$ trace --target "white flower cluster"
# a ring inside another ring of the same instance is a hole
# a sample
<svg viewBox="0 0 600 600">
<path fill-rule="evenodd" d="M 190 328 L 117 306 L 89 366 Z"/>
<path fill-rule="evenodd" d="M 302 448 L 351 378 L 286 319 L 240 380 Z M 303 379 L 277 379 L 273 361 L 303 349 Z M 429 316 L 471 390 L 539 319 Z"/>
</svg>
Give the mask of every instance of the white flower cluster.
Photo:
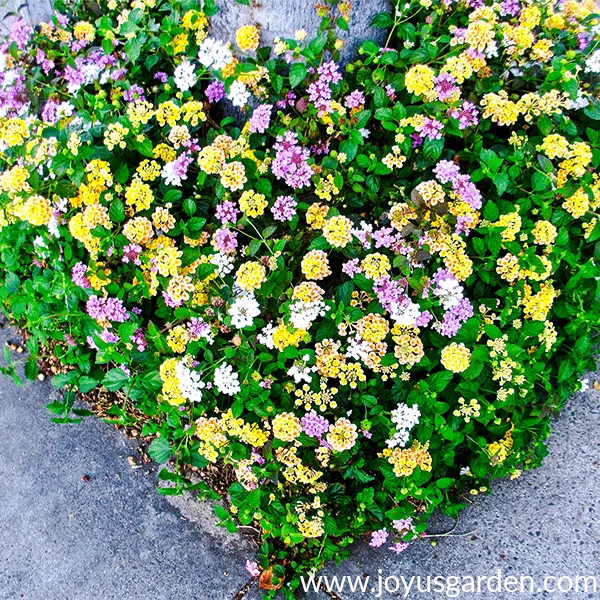
<svg viewBox="0 0 600 600">
<path fill-rule="evenodd" d="M 404 298 L 401 302 L 393 304 L 390 314 L 390 318 L 400 325 L 405 325 L 414 326 L 421 314 L 419 305 L 413 302 L 409 298 Z"/>
<path fill-rule="evenodd" d="M 405 447 L 409 439 L 411 429 L 418 423 L 421 415 L 418 405 L 409 406 L 404 403 L 399 403 L 396 409 L 391 412 L 391 420 L 395 425 L 396 431 L 386 443 L 390 448 L 399 447 Z"/>
<path fill-rule="evenodd" d="M 310 359 L 310 355 L 304 355 L 301 361 L 297 361 L 288 371 L 288 375 L 290 375 L 294 380 L 297 385 L 303 381 L 310 384 L 312 380 L 312 374 L 318 370 L 316 366 L 309 366 L 306 364 Z"/>
<path fill-rule="evenodd" d="M 210 257 L 210 262 L 217 267 L 217 272 L 220 277 L 224 277 L 232 271 L 234 267 L 234 261 L 230 257 L 223 253 L 218 252 Z"/>
<path fill-rule="evenodd" d="M 370 249 L 372 245 L 372 241 L 373 225 L 368 223 L 362 220 L 359 227 L 353 227 L 351 230 L 351 234 L 358 239 L 358 240 L 365 249 Z"/>
<path fill-rule="evenodd" d="M 176 161 L 166 163 L 162 168 L 161 175 L 163 178 L 166 185 L 172 185 L 177 187 L 181 186 L 183 180 L 187 179 L 187 174 L 182 174 L 179 165 Z"/>
<path fill-rule="evenodd" d="M 228 313 L 231 318 L 231 324 L 235 327 L 239 329 L 252 326 L 254 318 L 260 315 L 260 304 L 252 294 L 243 294 L 245 295 L 238 296 L 229 308 Z"/>
<path fill-rule="evenodd" d="M 369 342 L 363 340 L 358 336 L 354 336 L 356 337 L 348 338 L 348 346 L 344 356 L 356 360 L 362 360 L 364 361 L 369 360 L 369 355 L 372 351 Z"/>
<path fill-rule="evenodd" d="M 586 59 L 585 68 L 585 72 L 600 73 L 600 49 L 594 52 Z"/>
<path fill-rule="evenodd" d="M 185 360 L 182 360 L 177 363 L 176 370 L 180 391 L 183 397 L 192 402 L 200 402 L 202 399 L 203 391 L 206 386 L 205 382 L 202 381 L 200 373 L 188 367 Z"/>
<path fill-rule="evenodd" d="M 234 81 L 231 85 L 227 94 L 227 98 L 231 101 L 233 105 L 239 108 L 245 106 L 248 102 L 250 98 L 250 92 L 246 88 L 244 84 L 239 81 Z"/>
<path fill-rule="evenodd" d="M 273 339 L 273 335 L 275 328 L 271 322 L 262 329 L 260 334 L 257 335 L 257 341 L 265 346 L 269 349 L 274 349 L 275 347 Z"/>
<path fill-rule="evenodd" d="M 460 284 L 456 278 L 446 278 L 438 283 L 433 292 L 440 300 L 445 311 L 457 306 L 464 296 L 464 289 Z"/>
<path fill-rule="evenodd" d="M 214 384 L 217 390 L 221 393 L 232 396 L 240 392 L 241 388 L 238 373 L 233 371 L 233 367 L 225 362 L 216 369 L 214 373 Z"/>
<path fill-rule="evenodd" d="M 223 68 L 232 61 L 233 56 L 228 46 L 219 40 L 213 38 L 207 37 L 200 45 L 198 53 L 198 59 L 205 68 L 211 68 L 215 70 L 219 70 Z"/>
<path fill-rule="evenodd" d="M 195 73 L 195 68 L 193 64 L 186 60 L 177 66 L 174 72 L 174 80 L 177 87 L 180 91 L 185 92 L 195 85 L 197 81 L 197 77 Z"/>
<path fill-rule="evenodd" d="M 308 330 L 312 324 L 319 316 L 323 318 L 330 309 L 322 300 L 320 300 L 309 302 L 299 300 L 292 303 L 289 308 L 290 310 L 290 320 L 295 328 Z"/>
<path fill-rule="evenodd" d="M 576 99 L 574 100 L 569 99 L 567 105 L 567 109 L 572 110 L 578 110 L 585 107 L 589 105 L 589 101 L 588 97 L 582 90 L 578 90 L 578 94 Z"/>
</svg>

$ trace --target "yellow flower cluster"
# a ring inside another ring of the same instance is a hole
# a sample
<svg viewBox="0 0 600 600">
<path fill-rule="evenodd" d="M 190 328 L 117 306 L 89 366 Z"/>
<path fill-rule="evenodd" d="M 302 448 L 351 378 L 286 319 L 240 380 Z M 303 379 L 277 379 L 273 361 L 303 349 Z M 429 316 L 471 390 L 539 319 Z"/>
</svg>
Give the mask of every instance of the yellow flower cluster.
<svg viewBox="0 0 600 600">
<path fill-rule="evenodd" d="M 458 399 L 459 407 L 453 411 L 453 415 L 459 417 L 463 417 L 466 423 L 470 422 L 471 418 L 476 418 L 480 416 L 480 411 L 481 407 L 478 401 L 474 399 L 472 399 L 467 403 L 465 399 L 462 397 Z"/>
<path fill-rule="evenodd" d="M 557 229 L 550 221 L 541 220 L 536 222 L 532 232 L 535 244 L 548 246 L 553 244 L 558 234 Z"/>
<path fill-rule="evenodd" d="M 403 166 L 406 161 L 406 157 L 402 153 L 401 147 L 395 145 L 391 147 L 391 151 L 382 158 L 382 163 L 390 169 L 399 169 Z"/>
<path fill-rule="evenodd" d="M 329 431 L 326 438 L 333 451 L 342 452 L 353 448 L 358 437 L 356 425 L 352 424 L 347 418 L 338 418 L 334 424 L 330 426 Z"/>
<path fill-rule="evenodd" d="M 302 282 L 293 288 L 292 300 L 299 300 L 305 302 L 315 302 L 322 299 L 325 293 L 325 292 L 322 288 L 312 281 Z"/>
<path fill-rule="evenodd" d="M 165 277 L 177 275 L 181 264 L 182 251 L 177 248 L 174 240 L 165 236 L 160 236 L 147 245 L 149 251 L 148 255 L 159 274 Z"/>
<path fill-rule="evenodd" d="M 10 147 L 19 146 L 23 144 L 25 140 L 29 135 L 29 129 L 24 120 L 14 117 L 13 118 L 3 119 L 2 123 L 0 123 L 0 141 L 5 142 L 9 148 Z"/>
<path fill-rule="evenodd" d="M 138 128 L 142 125 L 146 125 L 150 120 L 154 116 L 155 112 L 152 104 L 147 101 L 137 100 L 128 104 L 126 113 L 129 120 L 134 128 Z"/>
<path fill-rule="evenodd" d="M 529 284 L 525 283 L 524 290 L 524 296 L 522 301 L 524 313 L 527 319 L 539 321 L 545 321 L 555 299 L 558 294 L 553 287 L 551 283 L 541 283 L 539 291 L 534 294 L 532 288 Z"/>
<path fill-rule="evenodd" d="M 168 124 L 170 127 L 174 127 L 181 116 L 181 111 L 180 107 L 170 100 L 159 104 L 155 116 L 161 127 L 163 127 Z"/>
<path fill-rule="evenodd" d="M 419 329 L 415 327 L 402 325 L 396 323 L 392 329 L 393 340 L 395 344 L 394 355 L 398 360 L 399 364 L 406 365 L 413 365 L 418 363 L 424 357 L 424 348 L 423 343 L 419 336 Z"/>
<path fill-rule="evenodd" d="M 253 25 L 247 25 L 239 28 L 236 33 L 236 44 L 243 52 L 253 51 L 257 50 L 259 43 L 259 32 L 257 27 Z"/>
<path fill-rule="evenodd" d="M 198 156 L 198 163 L 203 172 L 210 174 L 216 174 L 220 172 L 225 161 L 225 153 L 222 148 L 220 148 L 214 145 L 209 145 L 201 150 Z"/>
<path fill-rule="evenodd" d="M 590 208 L 590 201 L 588 195 L 582 186 L 575 193 L 563 202 L 562 207 L 576 219 L 582 217 Z"/>
<path fill-rule="evenodd" d="M 82 41 L 93 42 L 95 35 L 95 30 L 94 26 L 90 23 L 85 21 L 80 21 L 76 23 L 73 29 L 73 34 L 76 39 Z"/>
<path fill-rule="evenodd" d="M 375 342 L 379 342 L 385 339 L 390 330 L 388 321 L 381 315 L 373 313 L 369 313 L 364 317 L 359 320 L 356 324 L 357 331 L 361 338 L 367 341 Z"/>
<path fill-rule="evenodd" d="M 313 405 L 323 412 L 327 410 L 335 410 L 337 407 L 337 403 L 334 399 L 339 390 L 337 388 L 328 386 L 327 380 L 323 378 L 319 384 L 319 391 L 316 392 L 312 391 L 309 385 L 305 384 L 300 388 L 293 391 L 296 397 L 295 406 L 303 406 L 307 412 L 312 411 Z"/>
<path fill-rule="evenodd" d="M 153 150 L 153 154 L 154 158 L 159 158 L 166 163 L 173 161 L 177 156 L 177 152 L 170 146 L 164 143 L 160 143 Z"/>
<path fill-rule="evenodd" d="M 188 100 L 181 108 L 182 116 L 184 121 L 195 127 L 201 122 L 206 121 L 207 117 L 202 102 L 195 100 Z"/>
<path fill-rule="evenodd" d="M 16 165 L 0 174 L 0 190 L 7 192 L 12 195 L 25 191 L 29 191 L 31 188 L 28 182 L 29 172 L 24 167 Z"/>
<path fill-rule="evenodd" d="M 175 227 L 175 219 L 169 211 L 170 205 L 166 207 L 157 207 L 154 211 L 152 215 L 152 221 L 155 228 L 164 232 L 168 232 Z"/>
<path fill-rule="evenodd" d="M 104 143 L 108 150 L 112 151 L 117 146 L 123 149 L 127 146 L 125 138 L 129 133 L 129 129 L 125 127 L 120 123 L 116 122 L 117 123 L 110 123 L 107 128 L 104 134 Z"/>
<path fill-rule="evenodd" d="M 423 182 L 416 186 L 415 192 L 420 195 L 427 205 L 432 206 L 443 203 L 445 198 L 444 190 L 440 184 L 433 180 L 429 180 Z"/>
<path fill-rule="evenodd" d="M 221 172 L 220 181 L 223 186 L 231 191 L 237 191 L 242 189 L 247 180 L 243 163 L 235 160 L 234 162 L 228 163 L 221 169 L 220 174 Z"/>
<path fill-rule="evenodd" d="M 338 376 L 345 361 L 345 356 L 339 352 L 341 342 L 331 339 L 325 339 L 321 342 L 318 342 L 315 346 L 317 372 L 323 377 L 327 377 L 334 378 Z"/>
<path fill-rule="evenodd" d="M 192 9 L 185 13 L 182 19 L 182 25 L 185 29 L 195 31 L 196 33 L 196 43 L 200 44 L 206 37 L 209 23 L 207 16 L 202 12 Z"/>
<path fill-rule="evenodd" d="M 328 173 L 327 178 L 320 178 L 317 183 L 315 187 L 315 194 L 322 200 L 331 201 L 333 196 L 339 194 L 340 190 L 335 184 L 333 175 L 329 174 Z"/>
<path fill-rule="evenodd" d="M 245 190 L 242 194 L 239 200 L 240 209 L 248 216 L 256 218 L 264 214 L 264 211 L 268 204 L 264 194 L 258 193 L 252 190 Z"/>
<path fill-rule="evenodd" d="M 362 382 L 366 381 L 366 376 L 363 369 L 359 363 L 349 363 L 345 362 L 342 365 L 339 375 L 340 383 L 343 385 L 348 385 L 352 389 L 356 389 L 358 385 L 358 382 Z"/>
<path fill-rule="evenodd" d="M 339 215 L 327 219 L 323 227 L 323 234 L 328 243 L 332 246 L 338 248 L 344 248 L 351 242 L 352 236 L 351 232 L 352 226 L 352 221 L 346 217 Z"/>
<path fill-rule="evenodd" d="M 518 212 L 513 212 L 501 215 L 496 223 L 496 225 L 503 228 L 501 235 L 503 241 L 515 241 L 517 233 L 521 230 L 522 220 Z"/>
<path fill-rule="evenodd" d="M 391 264 L 387 256 L 380 253 L 376 252 L 366 256 L 361 262 L 360 267 L 367 278 L 376 280 L 390 273 L 391 268 Z"/>
<path fill-rule="evenodd" d="M 177 325 L 171 329 L 167 335 L 167 343 L 172 351 L 180 354 L 185 352 L 187 344 L 189 340 L 189 335 L 187 329 L 181 325 Z"/>
<path fill-rule="evenodd" d="M 221 414 L 221 425 L 222 431 L 231 437 L 236 437 L 246 444 L 256 448 L 265 446 L 269 439 L 269 433 L 267 429 L 262 430 L 257 423 L 249 423 L 240 418 L 234 418 L 231 409 Z"/>
<path fill-rule="evenodd" d="M 252 292 L 260 287 L 266 280 L 266 269 L 260 262 L 254 261 L 250 261 L 241 265 L 237 271 L 236 276 L 236 284 L 245 291 Z"/>
<path fill-rule="evenodd" d="M 285 412 L 275 416 L 272 421 L 272 429 L 274 437 L 283 441 L 291 442 L 295 441 L 302 431 L 300 419 L 292 413 Z"/>
<path fill-rule="evenodd" d="M 302 274 L 308 279 L 313 280 L 320 280 L 325 278 L 331 274 L 331 272 L 327 256 L 325 252 L 321 250 L 311 250 L 306 254 L 302 260 L 301 265 Z"/>
<path fill-rule="evenodd" d="M 490 459 L 490 463 L 494 466 L 500 464 L 506 460 L 510 454 L 513 447 L 512 428 L 511 428 L 502 439 L 497 442 L 492 442 L 486 446 L 486 451 Z"/>
<path fill-rule="evenodd" d="M 186 275 L 174 275 L 169 281 L 167 292 L 171 299 L 177 302 L 187 302 L 190 298 L 190 293 L 194 291 L 195 287 L 190 277 Z"/>
<path fill-rule="evenodd" d="M 520 267 L 518 258 L 510 253 L 504 256 L 497 259 L 496 271 L 501 277 L 503 279 L 511 283 L 520 278 Z"/>
<path fill-rule="evenodd" d="M 159 376 L 163 383 L 161 393 L 166 402 L 175 406 L 180 405 L 185 403 L 185 399 L 181 393 L 179 386 L 179 381 L 177 373 L 177 366 L 180 359 L 174 358 L 167 358 L 161 365 L 159 369 Z"/>
<path fill-rule="evenodd" d="M 429 472 L 432 468 L 432 457 L 428 451 L 429 445 L 429 441 L 422 445 L 419 441 L 415 440 L 410 448 L 395 448 L 392 450 L 388 448 L 383 451 L 382 456 L 386 458 L 393 467 L 394 474 L 398 477 L 407 477 L 413 474 L 417 467 L 424 471 Z"/>
<path fill-rule="evenodd" d="M 323 473 L 310 467 L 306 466 L 298 456 L 296 447 L 282 448 L 276 448 L 275 455 L 277 460 L 286 466 L 282 473 L 286 480 L 290 483 L 294 484 L 298 483 L 302 484 L 311 485 L 316 488 L 315 482 L 321 477 Z"/>
<path fill-rule="evenodd" d="M 551 159 L 560 158 L 568 158 L 570 154 L 569 144 L 568 140 L 559 134 L 550 134 L 545 137 L 542 144 L 538 148 L 539 150 L 543 150 L 546 155 Z"/>
<path fill-rule="evenodd" d="M 433 70 L 426 65 L 422 65 L 418 64 L 411 67 L 405 76 L 405 84 L 407 91 L 419 96 L 423 96 L 428 100 L 434 89 L 434 80 L 435 74 Z"/>
<path fill-rule="evenodd" d="M 39 195 L 36 195 L 29 197 L 22 207 L 22 217 L 30 223 L 35 226 L 47 225 L 52 217 L 53 213 L 52 206 L 49 200 Z"/>
<path fill-rule="evenodd" d="M 131 183 L 127 188 L 125 195 L 126 202 L 128 206 L 134 207 L 136 211 L 140 211 L 147 210 L 153 202 L 154 198 L 152 191 L 149 185 L 145 183 L 139 178 L 134 176 L 134 177 Z"/>
<path fill-rule="evenodd" d="M 444 260 L 444 264 L 459 281 L 465 281 L 473 271 L 473 263 L 466 253 L 466 243 L 462 238 L 455 234 L 446 240 L 440 253 Z"/>
<path fill-rule="evenodd" d="M 306 219 L 307 223 L 311 228 L 316 229 L 323 229 L 326 219 L 328 213 L 330 209 L 328 205 L 321 203 L 317 202 L 310 205 L 306 213 Z"/>
<path fill-rule="evenodd" d="M 123 228 L 123 233 L 129 241 L 144 246 L 148 244 L 152 238 L 154 234 L 150 220 L 145 217 L 136 217 L 126 222 Z"/>
<path fill-rule="evenodd" d="M 443 366 L 447 369 L 455 373 L 459 373 L 464 371 L 470 366 L 471 352 L 462 342 L 461 344 L 454 342 L 442 350 L 441 355 L 441 361 Z"/>
<path fill-rule="evenodd" d="M 282 323 L 273 331 L 273 343 L 278 350 L 282 351 L 289 346 L 298 347 L 300 343 L 307 335 L 307 331 L 303 329 L 296 329 L 289 327 Z"/>
</svg>

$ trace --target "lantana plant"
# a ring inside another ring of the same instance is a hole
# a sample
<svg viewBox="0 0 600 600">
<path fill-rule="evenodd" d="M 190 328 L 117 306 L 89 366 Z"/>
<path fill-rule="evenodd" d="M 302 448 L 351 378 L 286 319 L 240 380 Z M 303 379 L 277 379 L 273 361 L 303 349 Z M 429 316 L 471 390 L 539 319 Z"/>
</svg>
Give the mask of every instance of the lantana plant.
<svg viewBox="0 0 600 600">
<path fill-rule="evenodd" d="M 4 312 L 28 334 L 27 377 L 37 377 L 37 360 L 51 350 L 63 367 L 52 383 L 65 391 L 64 401 L 50 404 L 58 422 L 77 420 L 74 395 L 102 388 L 119 394 L 109 412 L 116 424 L 138 423 L 159 463 L 174 458 L 180 470 L 162 475 L 176 484 L 164 493 L 201 489 L 185 479 L 186 467 L 217 469 L 230 484 L 217 518 L 232 532 L 240 526 L 258 531 L 262 545 L 248 567 L 267 589 L 280 587 L 291 599 L 302 573 L 348 555 L 351 542 L 366 538 L 374 552 L 402 552 L 423 533 L 435 508 L 455 517 L 471 496 L 490 491 L 490 479 L 518 475 L 542 462 L 552 414 L 582 385 L 581 373 L 594 367 L 593 350 L 599 325 L 600 145 L 597 75 L 600 70 L 600 18 L 594 1 L 409 0 L 374 18 L 374 26 L 388 32 L 386 43 L 364 42 L 348 65 L 340 64 L 341 32 L 351 26 L 351 4 L 330 0 L 316 6 L 323 21 L 315 38 L 300 29 L 293 37 L 262 46 L 260 27 L 251 23 L 231 33 L 232 44 L 212 37 L 208 21 L 218 8 L 209 0 L 109 0 L 98 14 L 89 2 L 58 2 L 55 17 L 34 29 L 19 18 L 0 48 L 0 299 Z"/>
</svg>

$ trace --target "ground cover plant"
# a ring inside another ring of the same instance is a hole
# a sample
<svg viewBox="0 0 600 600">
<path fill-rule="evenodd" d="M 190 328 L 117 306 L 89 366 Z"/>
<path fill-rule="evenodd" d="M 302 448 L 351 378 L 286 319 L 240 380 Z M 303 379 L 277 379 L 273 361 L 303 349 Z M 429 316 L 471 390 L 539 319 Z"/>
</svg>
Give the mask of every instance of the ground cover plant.
<svg viewBox="0 0 600 600">
<path fill-rule="evenodd" d="M 599 324 L 600 141 L 597 78 L 600 67 L 598 16 L 593 0 L 559 2 L 411 0 L 375 17 L 374 25 L 389 32 L 385 46 L 366 41 L 346 68 L 339 65 L 340 32 L 352 26 L 348 2 L 324 2 L 317 6 L 323 24 L 314 40 L 301 31 L 268 47 L 260 45 L 260 29 L 251 23 L 232 33 L 232 46 L 211 37 L 208 21 L 218 8 L 209 0 L 109 0 L 99 13 L 88 2 L 57 3 L 57 15 L 34 30 L 17 19 L 0 51 L 0 299 L 5 314 L 28 333 L 27 377 L 37 377 L 37 359 L 50 347 L 64 369 L 52 381 L 65 397 L 49 406 L 60 423 L 78 419 L 74 395 L 103 387 L 119 396 L 109 412 L 117 424 L 138 422 L 154 459 L 203 469 L 212 463 L 233 481 L 216 515 L 231 532 L 242 526 L 259 532 L 262 546 L 247 568 L 267 589 L 279 587 L 292 598 L 301 573 L 347 555 L 352 541 L 366 537 L 375 552 L 401 552 L 423 533 L 434 508 L 456 516 L 469 497 L 489 491 L 490 479 L 517 475 L 542 461 L 552 415 L 582 385 L 581 373 L 595 367 L 592 355 Z M 188 489 L 208 494 L 206 486 L 165 471 L 173 493 Z"/>
</svg>

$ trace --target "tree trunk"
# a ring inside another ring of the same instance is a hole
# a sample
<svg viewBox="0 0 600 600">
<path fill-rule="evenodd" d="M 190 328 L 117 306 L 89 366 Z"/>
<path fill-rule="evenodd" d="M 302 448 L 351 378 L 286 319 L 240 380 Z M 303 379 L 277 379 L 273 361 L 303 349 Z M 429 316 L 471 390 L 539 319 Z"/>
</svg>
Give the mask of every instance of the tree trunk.
<svg viewBox="0 0 600 600">
<path fill-rule="evenodd" d="M 303 29 L 308 33 L 309 39 L 316 34 L 320 21 L 315 8 L 315 0 L 262 0 L 262 2 L 251 0 L 250 6 L 241 5 L 234 0 L 216 0 L 220 12 L 211 19 L 212 34 L 221 39 L 232 41 L 238 28 L 243 25 L 254 24 L 261 26 L 261 44 L 272 45 L 274 38 L 293 38 L 296 30 Z M 358 45 L 368 39 L 381 39 L 386 33 L 371 27 L 371 21 L 377 13 L 390 9 L 390 2 L 386 0 L 353 0 L 349 31 L 340 36 L 347 42 L 341 56 L 345 62 L 351 60 Z"/>
<path fill-rule="evenodd" d="M 10 26 L 10 22 L 11 18 L 10 13 L 17 13 L 24 17 L 26 21 L 32 25 L 48 20 L 53 13 L 53 4 L 52 0 L 0 0 L 0 20 L 4 21 L 5 25 Z"/>
</svg>

